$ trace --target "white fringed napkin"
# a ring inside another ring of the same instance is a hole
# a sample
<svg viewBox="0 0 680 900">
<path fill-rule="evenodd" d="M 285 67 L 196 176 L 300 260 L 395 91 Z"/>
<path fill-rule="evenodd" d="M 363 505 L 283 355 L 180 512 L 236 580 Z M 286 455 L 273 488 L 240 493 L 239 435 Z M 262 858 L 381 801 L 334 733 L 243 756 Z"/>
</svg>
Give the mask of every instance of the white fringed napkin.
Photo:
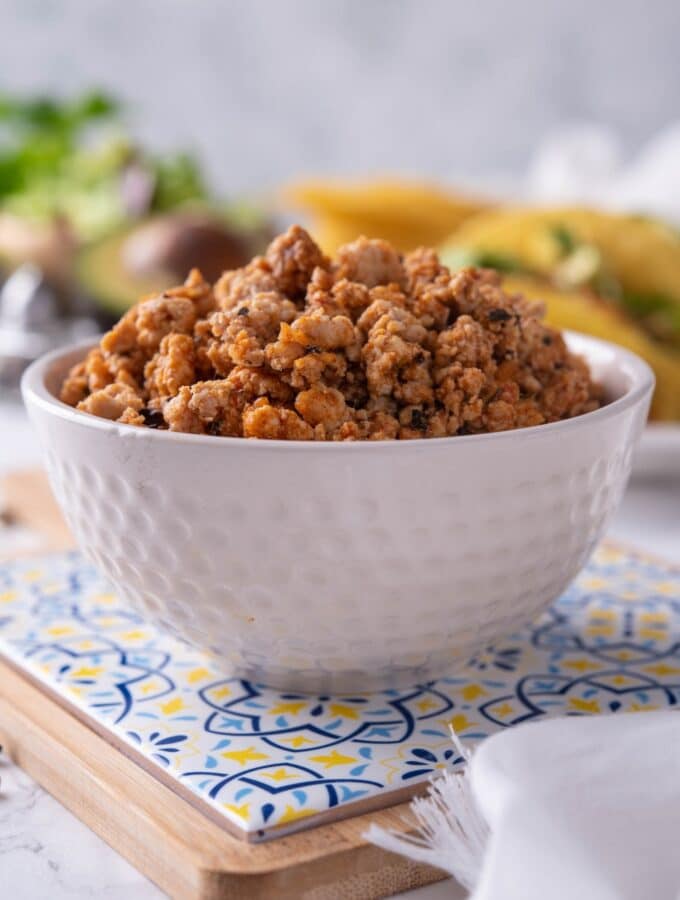
<svg viewBox="0 0 680 900">
<path fill-rule="evenodd" d="M 444 869 L 473 891 L 471 900 L 678 900 L 680 896 L 680 714 L 666 711 L 593 717 L 550 718 L 503 731 L 484 741 L 472 756 L 463 775 L 448 774 L 433 783 L 429 797 L 414 801 L 413 808 L 421 826 L 421 835 L 411 840 L 371 827 L 368 837 L 380 846 Z"/>
</svg>

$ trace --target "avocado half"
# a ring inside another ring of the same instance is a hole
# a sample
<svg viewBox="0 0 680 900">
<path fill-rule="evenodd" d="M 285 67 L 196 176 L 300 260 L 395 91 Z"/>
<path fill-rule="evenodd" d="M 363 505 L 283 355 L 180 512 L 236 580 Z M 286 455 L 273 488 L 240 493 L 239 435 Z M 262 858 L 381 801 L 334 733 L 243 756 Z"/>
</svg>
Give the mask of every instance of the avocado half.
<svg viewBox="0 0 680 900">
<path fill-rule="evenodd" d="M 162 291 L 184 280 L 193 267 L 199 268 L 206 279 L 214 281 L 226 270 L 244 265 L 257 249 L 252 235 L 241 233 L 217 217 L 205 212 L 183 212 L 153 217 L 82 248 L 76 262 L 76 274 L 80 287 L 97 307 L 118 317 L 145 295 Z"/>
</svg>

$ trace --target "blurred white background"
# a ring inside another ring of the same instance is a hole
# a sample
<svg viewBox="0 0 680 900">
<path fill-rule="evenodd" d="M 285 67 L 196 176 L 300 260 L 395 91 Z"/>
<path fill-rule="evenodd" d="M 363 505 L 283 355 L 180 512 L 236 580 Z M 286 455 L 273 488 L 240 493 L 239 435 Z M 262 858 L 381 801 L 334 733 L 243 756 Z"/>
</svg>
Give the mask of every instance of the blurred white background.
<svg viewBox="0 0 680 900">
<path fill-rule="evenodd" d="M 178 145 L 197 149 L 223 189 L 257 191 L 301 172 L 371 173 L 380 170 L 446 176 L 521 172 L 537 142 L 560 125 L 576 121 L 600 122 L 619 132 L 630 154 L 680 112 L 680 3 L 674 0 L 575 0 L 557 4 L 538 0 L 476 0 L 269 0 L 213 2 L 209 0 L 0 0 L 0 87 L 11 90 L 77 93 L 90 84 L 112 89 L 129 101 L 132 126 L 153 145 Z"/>
</svg>

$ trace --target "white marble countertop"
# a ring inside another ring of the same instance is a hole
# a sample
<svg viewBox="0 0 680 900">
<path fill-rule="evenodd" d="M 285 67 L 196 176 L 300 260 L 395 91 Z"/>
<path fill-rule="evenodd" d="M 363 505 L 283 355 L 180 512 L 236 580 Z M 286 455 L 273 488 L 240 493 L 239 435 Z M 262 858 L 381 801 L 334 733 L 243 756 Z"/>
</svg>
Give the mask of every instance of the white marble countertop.
<svg viewBox="0 0 680 900">
<path fill-rule="evenodd" d="M 0 758 L 0 870 L 3 885 L 2 894 L 16 900 L 83 900 L 94 897 L 104 900 L 154 900 L 164 895 L 6 758 Z M 610 536 L 680 563 L 680 474 L 674 477 L 634 479 L 609 530 Z M 0 475 L 18 466 L 24 467 L 39 462 L 40 454 L 20 409 L 0 403 Z M 465 895 L 449 881 L 403 895 L 418 900 L 457 900 Z"/>
</svg>

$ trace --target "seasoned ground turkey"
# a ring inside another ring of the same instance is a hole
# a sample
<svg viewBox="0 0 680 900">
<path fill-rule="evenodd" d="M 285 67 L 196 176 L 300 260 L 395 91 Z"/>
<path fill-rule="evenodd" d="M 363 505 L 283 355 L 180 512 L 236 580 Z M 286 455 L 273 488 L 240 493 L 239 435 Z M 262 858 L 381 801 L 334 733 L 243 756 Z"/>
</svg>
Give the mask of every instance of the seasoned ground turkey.
<svg viewBox="0 0 680 900">
<path fill-rule="evenodd" d="M 213 288 L 194 269 L 185 284 L 136 304 L 69 375 L 62 386 L 61 400 L 84 411 L 123 423 L 198 434 L 296 440 L 372 440 L 438 437 L 499 431 L 551 422 L 588 412 L 599 406 L 599 393 L 583 360 L 568 351 L 561 335 L 543 322 L 543 306 L 504 292 L 497 273 L 470 268 L 451 273 L 430 249 L 419 249 L 402 258 L 387 242 L 362 238 L 339 249 L 336 260 L 327 259 L 304 229 L 294 225 L 244 268 L 225 273 Z"/>
</svg>

